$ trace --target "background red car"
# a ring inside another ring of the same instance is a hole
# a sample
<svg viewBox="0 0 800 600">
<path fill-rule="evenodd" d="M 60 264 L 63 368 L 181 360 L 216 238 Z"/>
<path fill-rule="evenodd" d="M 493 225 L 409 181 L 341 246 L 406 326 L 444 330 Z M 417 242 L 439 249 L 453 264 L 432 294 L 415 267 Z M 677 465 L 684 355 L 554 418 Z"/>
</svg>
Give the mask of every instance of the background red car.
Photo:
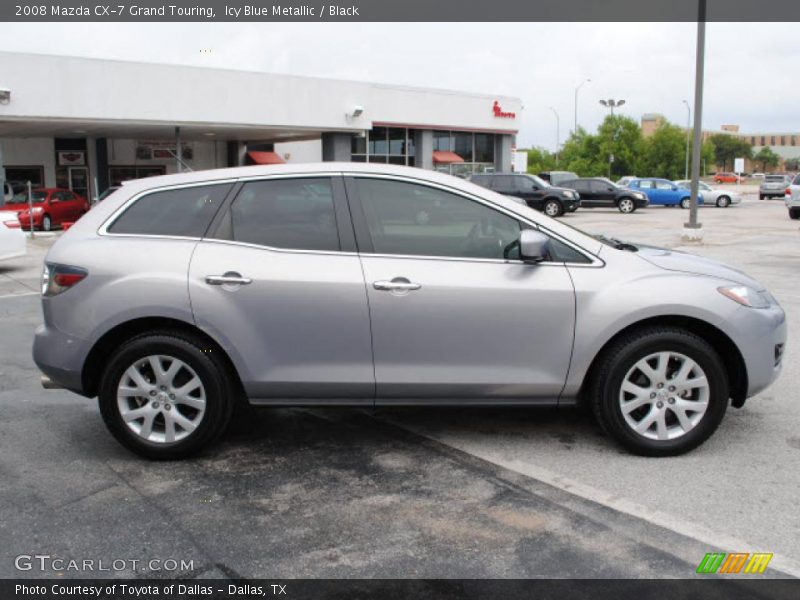
<svg viewBox="0 0 800 600">
<path fill-rule="evenodd" d="M 739 183 L 740 177 L 734 173 L 724 172 L 722 173 L 717 173 L 714 177 L 714 183 Z"/>
<path fill-rule="evenodd" d="M 33 207 L 33 227 L 47 231 L 59 227 L 65 222 L 74 222 L 90 209 L 88 201 L 69 189 L 57 188 L 39 188 L 32 191 Z M 16 213 L 22 228 L 29 229 L 31 224 L 31 216 L 28 205 L 27 193 L 21 193 L 16 195 L 2 207 L 2 211 Z"/>
</svg>

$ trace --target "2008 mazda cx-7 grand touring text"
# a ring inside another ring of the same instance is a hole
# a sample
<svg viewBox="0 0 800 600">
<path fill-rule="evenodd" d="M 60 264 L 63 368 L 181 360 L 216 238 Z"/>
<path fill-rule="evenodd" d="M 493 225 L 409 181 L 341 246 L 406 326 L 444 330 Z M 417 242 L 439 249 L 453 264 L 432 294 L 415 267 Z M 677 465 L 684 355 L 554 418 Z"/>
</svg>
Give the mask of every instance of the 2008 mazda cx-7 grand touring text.
<svg viewBox="0 0 800 600">
<path fill-rule="evenodd" d="M 602 427 L 629 451 L 646 455 L 674 455 L 695 448 L 716 430 L 730 401 L 737 408 L 776 379 L 787 334 L 784 311 L 760 284 L 737 270 L 696 256 L 588 235 L 486 189 L 454 177 L 407 167 L 327 163 L 226 169 L 150 178 L 128 183 L 78 221 L 48 252 L 42 281 L 44 322 L 35 335 L 34 357 L 47 385 L 98 398 L 103 420 L 122 445 L 151 458 L 175 458 L 199 450 L 224 430 L 236 402 L 246 398 L 252 405 L 560 405 L 588 402 Z"/>
</svg>

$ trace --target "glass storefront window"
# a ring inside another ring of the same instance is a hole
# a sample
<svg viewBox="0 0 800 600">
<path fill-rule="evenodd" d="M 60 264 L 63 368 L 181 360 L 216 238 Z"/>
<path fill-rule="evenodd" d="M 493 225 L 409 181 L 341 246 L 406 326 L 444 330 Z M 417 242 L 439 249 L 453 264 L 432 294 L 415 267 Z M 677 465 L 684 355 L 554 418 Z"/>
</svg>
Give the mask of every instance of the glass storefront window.
<svg viewBox="0 0 800 600">
<path fill-rule="evenodd" d="M 474 160 L 478 163 L 494 163 L 494 136 L 491 134 L 475 133 L 475 153 Z"/>
<path fill-rule="evenodd" d="M 369 139 L 368 148 L 368 155 L 383 155 L 387 154 L 388 147 L 387 136 L 387 128 L 383 127 L 375 127 L 368 135 Z"/>
<path fill-rule="evenodd" d="M 351 143 L 351 154 L 366 154 L 366 147 L 367 141 L 366 134 L 362 135 L 357 134 L 352 136 Z"/>
<path fill-rule="evenodd" d="M 406 130 L 403 128 L 388 128 L 388 154 L 396 156 L 401 156 L 405 155 Z"/>
<path fill-rule="evenodd" d="M 451 140 L 451 133 L 448 131 L 433 131 L 433 147 L 434 151 L 452 151 Z"/>
<path fill-rule="evenodd" d="M 454 132 L 453 137 L 453 151 L 458 155 L 466 162 L 473 162 L 473 133 L 459 132 Z"/>
</svg>

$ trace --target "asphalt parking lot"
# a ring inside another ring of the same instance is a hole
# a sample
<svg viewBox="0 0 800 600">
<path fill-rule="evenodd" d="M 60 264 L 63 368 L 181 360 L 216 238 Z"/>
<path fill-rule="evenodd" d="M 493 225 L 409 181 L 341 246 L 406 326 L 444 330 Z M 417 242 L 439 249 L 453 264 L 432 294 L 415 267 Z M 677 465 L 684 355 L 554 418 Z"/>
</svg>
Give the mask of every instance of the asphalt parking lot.
<svg viewBox="0 0 800 600">
<path fill-rule="evenodd" d="M 800 519 L 796 505 L 800 479 L 800 372 L 792 333 L 800 326 L 798 222 L 789 220 L 782 201 L 759 201 L 749 194 L 741 206 L 699 211 L 706 232 L 703 244 L 682 245 L 680 233 L 688 211 L 656 207 L 623 216 L 615 210 L 580 210 L 565 221 L 590 231 L 694 252 L 736 265 L 766 284 L 788 312 L 790 336 L 780 380 L 740 410 L 731 409 L 712 440 L 685 457 L 651 460 L 625 454 L 599 433 L 590 418 L 576 410 L 468 409 L 317 410 L 267 409 L 240 416 L 224 439 L 201 458 L 175 463 L 147 463 L 126 452 L 106 432 L 95 403 L 62 391 L 44 391 L 30 356 L 33 329 L 40 322 L 38 283 L 41 260 L 53 237 L 29 241 L 29 256 L 0 265 L 0 480 L 0 577 L 53 575 L 14 570 L 15 555 L 41 553 L 68 558 L 171 559 L 194 561 L 190 569 L 154 572 L 131 569 L 97 575 L 225 577 L 690 577 L 706 551 L 774 551 L 771 576 L 800 575 Z"/>
</svg>

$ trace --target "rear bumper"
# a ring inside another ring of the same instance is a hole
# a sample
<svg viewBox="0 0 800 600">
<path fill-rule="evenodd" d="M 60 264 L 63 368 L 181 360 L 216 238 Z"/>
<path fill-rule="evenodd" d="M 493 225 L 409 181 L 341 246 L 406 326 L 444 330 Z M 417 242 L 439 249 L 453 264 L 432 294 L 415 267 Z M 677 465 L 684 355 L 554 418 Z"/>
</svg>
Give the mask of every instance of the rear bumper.
<svg viewBox="0 0 800 600">
<path fill-rule="evenodd" d="M 42 373 L 48 377 L 54 384 L 85 396 L 82 381 L 82 372 L 85 355 L 83 340 L 68 335 L 52 327 L 41 325 L 35 331 L 33 350 L 33 360 Z"/>
</svg>

